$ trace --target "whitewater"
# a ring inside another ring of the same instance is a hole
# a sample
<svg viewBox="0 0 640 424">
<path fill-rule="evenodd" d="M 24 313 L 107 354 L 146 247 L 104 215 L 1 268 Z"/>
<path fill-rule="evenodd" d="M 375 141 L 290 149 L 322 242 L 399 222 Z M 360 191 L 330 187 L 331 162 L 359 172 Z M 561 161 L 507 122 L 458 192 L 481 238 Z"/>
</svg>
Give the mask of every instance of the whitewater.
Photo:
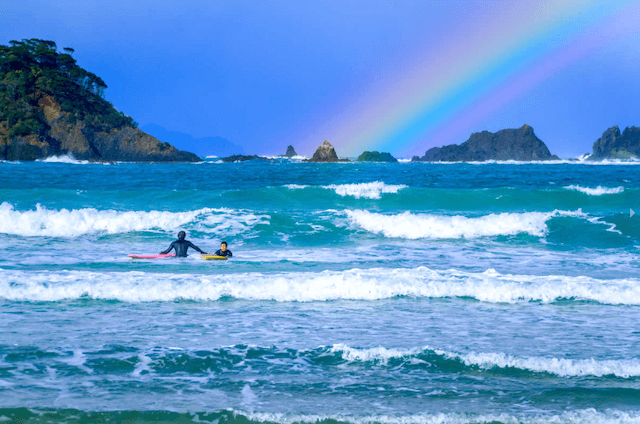
<svg viewBox="0 0 640 424">
<path fill-rule="evenodd" d="M 68 157 L 54 157 L 37 162 L 0 162 L 0 422 L 157 422 L 383 424 L 514 423 L 640 423 L 640 259 L 640 218 L 629 213 L 640 210 L 640 170 L 636 163 L 608 162 L 603 167 L 580 161 L 467 163 L 315 164 L 278 158 L 268 162 L 223 163 L 212 157 L 199 164 L 92 163 Z M 127 253 L 152 254 L 166 249 L 182 229 L 199 248 L 212 253 L 226 240 L 235 257 L 227 261 L 205 261 L 194 252 L 186 259 L 130 260 Z"/>
</svg>

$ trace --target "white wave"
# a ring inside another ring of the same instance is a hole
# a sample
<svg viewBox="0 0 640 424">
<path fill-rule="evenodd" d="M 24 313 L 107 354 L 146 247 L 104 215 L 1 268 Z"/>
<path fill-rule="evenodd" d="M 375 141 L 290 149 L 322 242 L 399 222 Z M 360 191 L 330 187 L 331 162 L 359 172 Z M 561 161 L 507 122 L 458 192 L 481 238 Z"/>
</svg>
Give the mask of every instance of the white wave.
<svg viewBox="0 0 640 424">
<path fill-rule="evenodd" d="M 493 303 L 541 302 L 548 303 L 563 299 L 583 300 L 616 305 L 640 305 L 640 279 L 602 280 L 586 277 L 509 275 L 490 270 L 480 273 L 471 273 L 456 271 L 434 271 L 424 267 L 412 269 L 392 269 L 378 268 L 363 270 L 282 273 L 190 274 L 127 272 L 47 271 L 0 270 L 0 297 L 17 301 L 56 301 L 85 297 L 98 299 L 134 302 L 189 300 L 198 301 L 215 301 L 225 297 L 240 299 L 288 302 L 303 302 L 341 300 L 375 300 L 406 296 L 418 298 L 442 298 L 465 297 Z"/>
<path fill-rule="evenodd" d="M 334 185 L 322 186 L 322 188 L 333 190 L 339 195 L 344 197 L 347 196 L 351 196 L 357 198 L 380 199 L 382 194 L 397 193 L 398 191 L 408 187 L 405 185 L 388 185 L 380 181 L 368 183 Z"/>
<path fill-rule="evenodd" d="M 550 357 L 522 357 L 506 354 L 501 352 L 495 353 L 459 353 L 428 347 L 408 349 L 387 349 L 383 347 L 379 347 L 364 349 L 356 349 L 343 344 L 332 345 L 331 352 L 341 353 L 342 358 L 348 361 L 378 361 L 382 363 L 387 363 L 389 359 L 402 358 L 411 358 L 421 354 L 431 352 L 448 359 L 460 361 L 467 366 L 475 366 L 483 370 L 513 368 L 535 372 L 545 372 L 563 377 L 600 376 L 613 375 L 623 378 L 640 377 L 640 359 L 607 360 L 585 359 L 570 359 Z"/>
<path fill-rule="evenodd" d="M 451 216 L 424 214 L 413 214 L 409 212 L 393 215 L 387 215 L 361 210 L 346 210 L 347 217 L 354 225 L 372 233 L 381 234 L 387 237 L 413 239 L 427 238 L 436 239 L 476 238 L 478 237 L 515 235 L 524 233 L 539 237 L 543 237 L 548 231 L 546 223 L 549 219 L 560 216 L 571 216 L 586 217 L 580 210 L 574 212 L 568 211 L 509 213 L 492 214 L 471 218 L 458 215 Z"/>
<path fill-rule="evenodd" d="M 66 155 L 56 156 L 50 156 L 46 158 L 35 160 L 38 162 L 54 163 L 77 164 L 91 164 L 92 162 L 85 160 L 77 160 L 71 153 Z"/>
<path fill-rule="evenodd" d="M 517 415 L 505 414 L 444 413 L 404 415 L 368 415 L 360 416 L 335 414 L 331 415 L 311 415 L 275 413 L 261 413 L 237 411 L 233 411 L 234 415 L 246 416 L 249 420 L 264 423 L 289 424 L 315 424 L 332 420 L 340 423 L 357 424 L 640 424 L 640 414 L 636 412 L 628 412 L 612 410 L 601 412 L 594 409 L 584 409 L 556 414 L 521 414 Z"/>
<path fill-rule="evenodd" d="M 189 224 L 196 230 L 212 233 L 237 234 L 259 223 L 269 223 L 269 216 L 260 215 L 227 209 L 217 209 L 205 208 L 184 212 L 99 210 L 88 208 L 73 210 L 62 209 L 56 210 L 37 205 L 35 210 L 18 211 L 10 204 L 5 202 L 0 205 L 0 233 L 24 236 L 75 237 L 86 234 L 104 233 L 109 234 L 123 233 L 136 231 L 159 230 L 170 231 Z"/>
<path fill-rule="evenodd" d="M 582 187 L 578 185 L 570 185 L 563 188 L 576 191 L 592 196 L 600 196 L 606 194 L 616 194 L 624 192 L 624 187 L 620 186 L 619 187 L 611 188 L 599 186 L 595 188 Z"/>
<path fill-rule="evenodd" d="M 209 155 L 204 158 L 206 159 L 216 159 L 219 157 L 215 155 Z"/>
<path fill-rule="evenodd" d="M 304 189 L 310 186 L 307 185 L 289 184 L 288 184 L 283 187 L 285 187 L 292 190 L 303 189 Z"/>
</svg>

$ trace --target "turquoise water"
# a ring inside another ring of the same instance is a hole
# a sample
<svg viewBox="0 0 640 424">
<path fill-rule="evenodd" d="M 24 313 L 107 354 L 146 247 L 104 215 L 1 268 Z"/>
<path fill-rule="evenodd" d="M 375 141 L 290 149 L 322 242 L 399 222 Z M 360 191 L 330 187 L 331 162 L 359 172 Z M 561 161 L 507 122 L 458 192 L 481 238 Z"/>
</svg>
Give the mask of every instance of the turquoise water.
<svg viewBox="0 0 640 424">
<path fill-rule="evenodd" d="M 0 164 L 0 421 L 87 423 L 91 422 L 344 423 L 422 424 L 439 423 L 640 423 L 640 216 L 630 217 L 630 208 L 640 211 L 640 166 L 628 164 L 340 164 L 312 164 L 281 160 L 271 162 L 178 164 L 92 164 L 68 161 Z M 235 258 L 226 262 L 202 260 L 197 254 L 184 259 L 129 260 L 127 253 L 156 254 L 167 247 L 180 229 L 201 249 L 214 252 L 225 239 Z"/>
</svg>

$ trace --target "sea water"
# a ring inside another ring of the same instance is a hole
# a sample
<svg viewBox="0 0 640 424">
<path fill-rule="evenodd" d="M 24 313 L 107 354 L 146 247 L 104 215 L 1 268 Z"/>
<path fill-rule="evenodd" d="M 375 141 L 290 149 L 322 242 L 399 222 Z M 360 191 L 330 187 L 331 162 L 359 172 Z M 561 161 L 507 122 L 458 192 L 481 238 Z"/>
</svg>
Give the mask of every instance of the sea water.
<svg viewBox="0 0 640 424">
<path fill-rule="evenodd" d="M 640 210 L 640 167 L 633 164 L 537 163 L 442 164 L 424 163 L 357 163 L 315 164 L 284 160 L 223 164 L 211 159 L 198 164 L 93 164 L 66 159 L 31 163 L 0 162 L 0 422 L 143 422 L 423 424 L 470 423 L 640 423 L 640 216 L 630 216 L 630 209 Z M 212 253 L 226 240 L 235 257 L 227 261 L 204 261 L 197 253 L 183 259 L 129 260 L 127 253 L 152 254 L 166 249 L 181 229 L 199 248 Z"/>
</svg>

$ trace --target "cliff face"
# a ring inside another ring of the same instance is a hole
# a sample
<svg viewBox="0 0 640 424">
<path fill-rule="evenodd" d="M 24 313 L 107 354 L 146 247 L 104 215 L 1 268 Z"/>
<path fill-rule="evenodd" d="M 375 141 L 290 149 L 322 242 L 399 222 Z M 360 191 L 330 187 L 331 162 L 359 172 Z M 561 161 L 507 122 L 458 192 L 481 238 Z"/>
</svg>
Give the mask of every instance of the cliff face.
<svg viewBox="0 0 640 424">
<path fill-rule="evenodd" d="M 551 154 L 549 150 L 543 142 L 535 136 L 533 128 L 524 124 L 520 129 L 506 129 L 493 133 L 486 131 L 472 134 L 468 140 L 460 145 L 449 145 L 441 147 L 435 147 L 428 150 L 423 157 L 414 156 L 413 161 L 449 161 L 453 162 L 466 161 L 506 160 L 527 161 L 557 160 L 557 156 Z"/>
<path fill-rule="evenodd" d="M 634 126 L 625 128 L 624 132 L 621 133 L 618 125 L 608 129 L 603 133 L 602 137 L 593 143 L 593 155 L 588 158 L 592 160 L 605 159 L 628 159 L 640 157 L 640 128 Z"/>
<path fill-rule="evenodd" d="M 0 133 L 0 159 L 29 161 L 55 155 L 72 154 L 76 159 L 99 161 L 116 161 L 191 162 L 200 161 L 199 157 L 191 153 L 177 150 L 167 143 L 163 143 L 138 129 L 130 126 L 108 130 L 97 128 L 83 120 L 70 120 L 70 113 L 62 111 L 60 106 L 52 96 L 44 95 L 36 102 L 49 129 L 42 134 L 32 134 L 9 137 Z"/>
</svg>

